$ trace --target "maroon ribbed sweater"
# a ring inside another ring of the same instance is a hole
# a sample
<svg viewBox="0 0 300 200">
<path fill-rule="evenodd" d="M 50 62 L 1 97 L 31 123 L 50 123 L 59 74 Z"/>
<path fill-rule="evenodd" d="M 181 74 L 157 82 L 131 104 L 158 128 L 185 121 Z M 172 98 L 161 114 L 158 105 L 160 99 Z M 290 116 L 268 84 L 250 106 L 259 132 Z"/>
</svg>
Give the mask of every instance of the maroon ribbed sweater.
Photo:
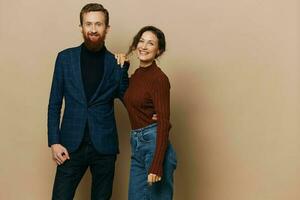
<svg viewBox="0 0 300 200">
<path fill-rule="evenodd" d="M 129 114 L 129 118 L 131 123 L 132 129 L 136 129 L 145 127 L 153 123 L 157 122 L 157 128 L 156 147 L 154 157 L 152 163 L 150 167 L 149 172 L 157 175 L 162 176 L 163 170 L 163 163 L 166 150 L 168 143 L 169 129 L 170 131 L 171 126 L 169 121 L 170 117 L 170 84 L 168 78 L 154 62 L 151 66 L 147 67 L 139 67 L 130 78 L 129 85 L 124 97 L 124 102 Z M 152 117 L 155 112 L 158 117 L 158 121 L 153 121 Z"/>
</svg>

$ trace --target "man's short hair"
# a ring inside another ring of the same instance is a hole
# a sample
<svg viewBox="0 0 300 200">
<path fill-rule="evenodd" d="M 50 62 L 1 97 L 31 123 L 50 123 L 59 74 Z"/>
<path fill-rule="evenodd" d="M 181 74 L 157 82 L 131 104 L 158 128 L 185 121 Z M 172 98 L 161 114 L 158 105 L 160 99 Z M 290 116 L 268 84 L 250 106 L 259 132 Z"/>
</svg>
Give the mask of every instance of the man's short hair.
<svg viewBox="0 0 300 200">
<path fill-rule="evenodd" d="M 109 26 L 109 15 L 108 10 L 104 8 L 101 4 L 95 3 L 88 3 L 90 4 L 86 4 L 81 10 L 80 15 L 80 23 L 82 26 L 83 20 L 83 15 L 89 12 L 95 12 L 100 11 L 98 12 L 103 12 L 105 16 L 105 25 L 108 26 Z"/>
</svg>

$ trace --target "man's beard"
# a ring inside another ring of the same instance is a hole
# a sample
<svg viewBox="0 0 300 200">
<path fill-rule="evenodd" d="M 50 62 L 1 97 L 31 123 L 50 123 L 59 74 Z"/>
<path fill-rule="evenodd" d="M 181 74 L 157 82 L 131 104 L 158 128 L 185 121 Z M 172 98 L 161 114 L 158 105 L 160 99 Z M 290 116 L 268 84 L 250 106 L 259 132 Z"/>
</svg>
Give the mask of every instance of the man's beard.
<svg viewBox="0 0 300 200">
<path fill-rule="evenodd" d="M 101 49 L 104 43 L 105 35 L 103 38 L 100 34 L 96 33 L 83 33 L 83 37 L 85 46 L 90 50 L 93 51 L 97 51 Z M 99 37 L 95 40 L 91 40 L 90 36 L 94 36 Z"/>
</svg>

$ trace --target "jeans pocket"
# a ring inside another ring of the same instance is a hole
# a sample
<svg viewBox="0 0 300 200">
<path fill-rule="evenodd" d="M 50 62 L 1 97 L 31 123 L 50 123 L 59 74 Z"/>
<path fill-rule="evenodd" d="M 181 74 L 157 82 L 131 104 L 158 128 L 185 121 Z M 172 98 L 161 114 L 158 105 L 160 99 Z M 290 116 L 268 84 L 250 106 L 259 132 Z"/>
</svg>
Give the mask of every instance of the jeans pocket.
<svg viewBox="0 0 300 200">
<path fill-rule="evenodd" d="M 140 135 L 139 134 L 139 138 L 138 136 L 140 142 L 144 143 L 148 143 L 152 142 L 155 138 L 154 138 L 152 133 L 151 132 L 148 132 L 144 133 Z"/>
</svg>

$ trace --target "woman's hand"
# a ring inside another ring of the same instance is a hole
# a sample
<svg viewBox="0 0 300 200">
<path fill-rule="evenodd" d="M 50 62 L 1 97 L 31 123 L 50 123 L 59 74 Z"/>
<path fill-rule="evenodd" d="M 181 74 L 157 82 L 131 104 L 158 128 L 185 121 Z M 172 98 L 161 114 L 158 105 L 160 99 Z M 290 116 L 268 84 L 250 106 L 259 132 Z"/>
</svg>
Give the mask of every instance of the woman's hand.
<svg viewBox="0 0 300 200">
<path fill-rule="evenodd" d="M 115 57 L 117 61 L 117 63 L 119 66 L 120 64 L 122 68 L 125 62 L 129 62 L 129 60 L 127 56 L 125 55 L 127 54 L 121 53 L 117 53 L 116 52 Z"/>
<path fill-rule="evenodd" d="M 152 119 L 152 120 L 157 121 L 158 119 L 157 114 L 153 114 Z"/>
<path fill-rule="evenodd" d="M 151 185 L 156 182 L 161 181 L 161 177 L 156 175 L 157 174 L 153 174 L 152 173 L 148 174 L 148 180 L 147 181 L 149 185 Z"/>
</svg>

